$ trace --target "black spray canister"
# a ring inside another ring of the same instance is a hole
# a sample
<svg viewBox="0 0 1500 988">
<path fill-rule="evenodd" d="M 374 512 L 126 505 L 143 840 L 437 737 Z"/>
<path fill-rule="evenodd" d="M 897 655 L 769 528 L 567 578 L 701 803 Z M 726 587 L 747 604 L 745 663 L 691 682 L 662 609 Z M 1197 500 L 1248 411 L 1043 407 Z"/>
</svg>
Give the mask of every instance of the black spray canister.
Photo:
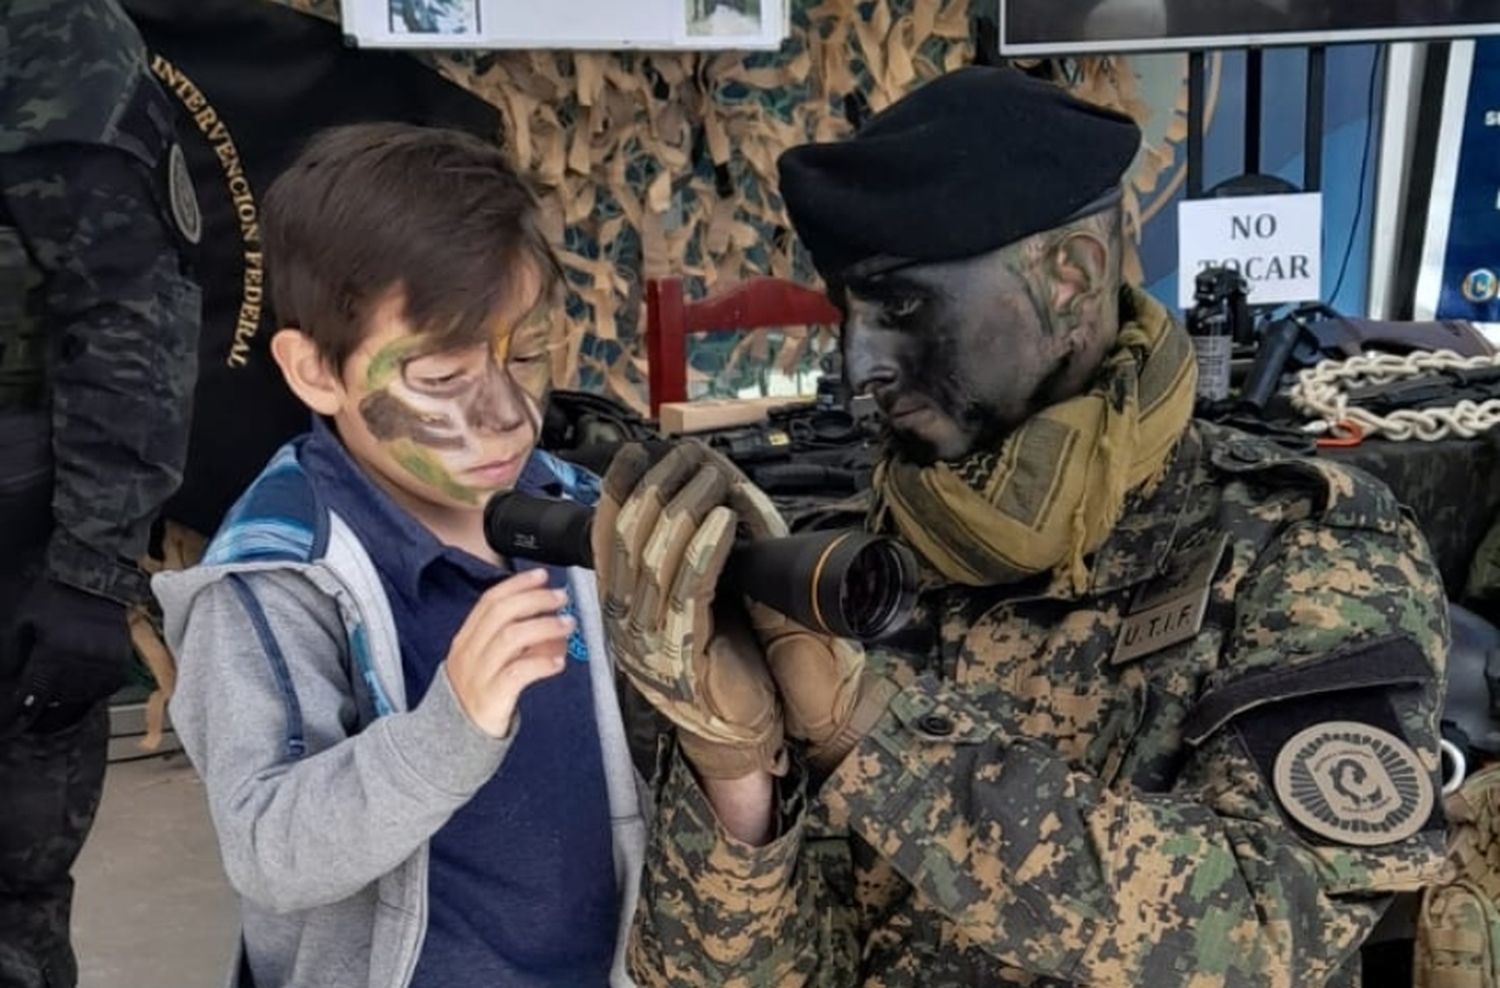
<svg viewBox="0 0 1500 988">
<path fill-rule="evenodd" d="M 1197 275 L 1195 282 L 1195 303 L 1187 318 L 1187 328 L 1193 342 L 1198 370 L 1197 395 L 1199 404 L 1221 402 L 1229 397 L 1231 362 L 1236 335 L 1247 315 L 1246 301 L 1247 285 L 1243 277 L 1232 268 L 1206 268 Z"/>
</svg>

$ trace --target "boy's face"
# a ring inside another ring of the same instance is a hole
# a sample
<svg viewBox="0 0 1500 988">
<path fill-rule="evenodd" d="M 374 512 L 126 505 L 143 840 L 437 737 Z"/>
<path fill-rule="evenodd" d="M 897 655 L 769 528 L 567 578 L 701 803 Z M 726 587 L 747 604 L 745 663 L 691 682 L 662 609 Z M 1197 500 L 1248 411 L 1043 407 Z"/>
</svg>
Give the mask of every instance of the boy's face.
<svg viewBox="0 0 1500 988">
<path fill-rule="evenodd" d="M 533 283 L 497 314 L 491 327 L 492 344 L 434 353 L 430 337 L 417 333 L 404 317 L 401 297 L 395 292 L 371 314 L 368 336 L 350 357 L 340 373 L 345 399 L 333 417 L 345 446 L 384 488 L 408 505 L 430 505 L 465 511 L 482 509 L 489 495 L 513 487 L 536 441 L 535 417 L 549 382 L 546 307 L 537 305 L 537 285 Z"/>
</svg>

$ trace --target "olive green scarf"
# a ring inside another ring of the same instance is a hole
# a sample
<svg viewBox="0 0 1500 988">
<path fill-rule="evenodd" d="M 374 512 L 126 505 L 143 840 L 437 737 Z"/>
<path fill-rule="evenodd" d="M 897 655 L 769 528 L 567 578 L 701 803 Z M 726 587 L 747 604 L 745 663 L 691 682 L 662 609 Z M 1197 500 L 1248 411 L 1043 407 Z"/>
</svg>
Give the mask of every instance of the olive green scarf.
<svg viewBox="0 0 1500 988">
<path fill-rule="evenodd" d="M 1172 448 L 1192 416 L 1197 370 L 1189 337 L 1152 298 L 1137 290 L 1125 289 L 1121 310 L 1128 320 L 1089 391 L 1040 411 L 1007 437 L 998 451 L 973 452 L 959 461 L 920 466 L 896 457 L 885 459 L 874 471 L 875 518 L 892 520 L 900 533 L 947 579 L 966 585 L 1004 584 L 1054 569 L 1082 593 L 1090 574 L 1084 557 L 1100 547 L 1119 520 L 1128 492 L 1159 480 Z"/>
</svg>

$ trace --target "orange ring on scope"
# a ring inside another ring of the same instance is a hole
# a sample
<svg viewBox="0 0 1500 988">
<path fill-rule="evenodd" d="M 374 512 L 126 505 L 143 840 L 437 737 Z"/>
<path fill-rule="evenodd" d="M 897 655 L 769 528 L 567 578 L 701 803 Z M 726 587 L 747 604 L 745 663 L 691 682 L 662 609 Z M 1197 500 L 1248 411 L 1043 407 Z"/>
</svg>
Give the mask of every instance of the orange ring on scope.
<svg viewBox="0 0 1500 988">
<path fill-rule="evenodd" d="M 1345 448 L 1357 446 L 1361 444 L 1366 435 L 1362 427 L 1357 423 L 1351 420 L 1344 420 L 1332 425 L 1327 436 L 1316 441 L 1316 445 L 1321 448 Z"/>
<path fill-rule="evenodd" d="M 849 538 L 851 533 L 845 533 L 832 541 L 827 545 L 815 564 L 811 582 L 811 603 L 814 617 L 818 624 L 818 630 L 826 632 L 829 628 L 821 613 L 817 590 L 821 581 L 821 575 L 826 563 L 836 547 Z"/>
</svg>

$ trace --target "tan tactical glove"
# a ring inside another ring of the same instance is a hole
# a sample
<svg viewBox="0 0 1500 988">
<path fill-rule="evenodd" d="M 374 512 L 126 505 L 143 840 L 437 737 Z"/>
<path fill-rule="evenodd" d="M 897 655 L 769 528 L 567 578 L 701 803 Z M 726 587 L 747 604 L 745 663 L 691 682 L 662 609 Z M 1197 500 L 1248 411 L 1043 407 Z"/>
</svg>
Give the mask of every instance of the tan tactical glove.
<svg viewBox="0 0 1500 988">
<path fill-rule="evenodd" d="M 892 682 L 865 669 L 865 653 L 859 644 L 811 630 L 763 604 L 747 601 L 751 625 L 765 652 L 765 658 L 782 699 L 787 736 L 807 741 L 809 764 L 819 772 L 831 772 L 874 725 L 898 690 Z M 783 537 L 789 533 L 786 524 L 769 498 L 720 453 L 709 450 L 709 461 L 731 478 L 727 499 L 751 539 Z"/>
<path fill-rule="evenodd" d="M 652 468 L 642 446 L 627 446 L 615 458 L 606 474 L 592 529 L 594 558 L 607 637 L 621 670 L 648 701 L 676 725 L 683 752 L 703 778 L 734 779 L 762 770 L 780 774 L 786 769 L 780 708 L 759 646 L 745 625 L 742 608 L 733 600 L 714 601 L 717 585 L 735 538 L 736 515 L 724 502 L 731 479 L 699 444 L 683 444 Z"/>
</svg>

